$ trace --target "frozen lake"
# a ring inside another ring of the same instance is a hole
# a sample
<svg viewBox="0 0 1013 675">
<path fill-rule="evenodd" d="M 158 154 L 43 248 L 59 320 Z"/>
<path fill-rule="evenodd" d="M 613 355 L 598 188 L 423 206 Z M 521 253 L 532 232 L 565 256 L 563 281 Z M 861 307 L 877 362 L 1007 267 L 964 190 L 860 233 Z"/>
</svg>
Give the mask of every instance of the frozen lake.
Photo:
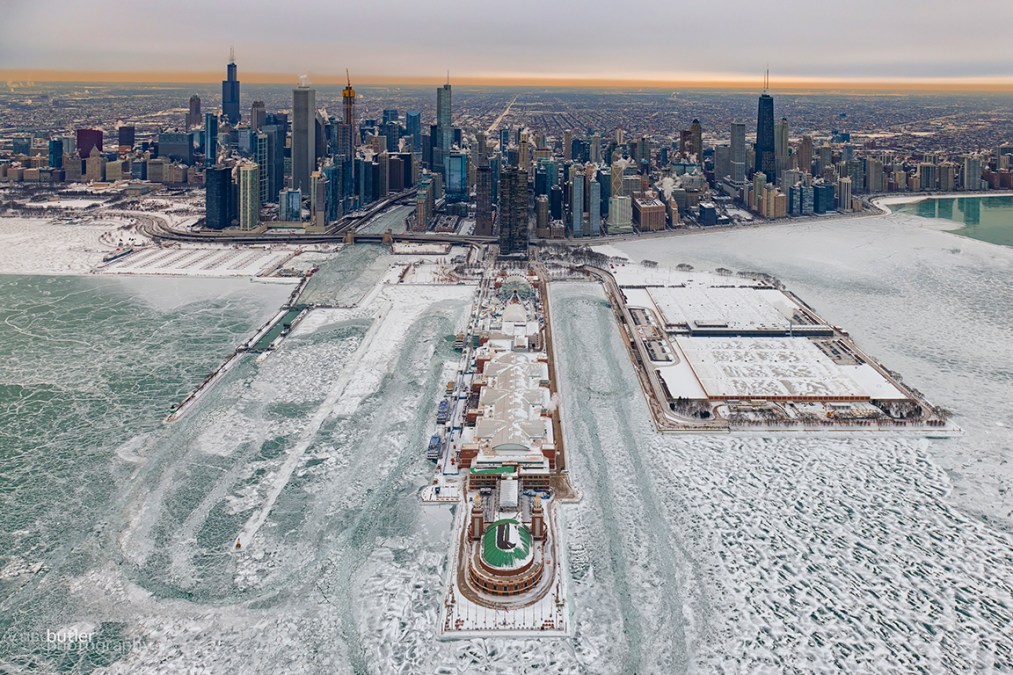
<svg viewBox="0 0 1013 675">
<path fill-rule="evenodd" d="M 926 452 L 947 473 L 953 485 L 952 500 L 968 511 L 1013 532 L 1013 464 L 1009 463 L 1013 440 L 1013 411 L 1007 403 L 1013 392 L 1013 333 L 1013 249 L 943 232 L 947 224 L 901 213 L 885 216 L 823 222 L 795 223 L 629 243 L 615 247 L 635 260 L 647 258 L 672 266 L 683 262 L 707 271 L 723 266 L 734 270 L 763 271 L 775 275 L 829 321 L 848 329 L 860 347 L 925 394 L 930 401 L 955 412 L 955 422 L 966 431 L 962 438 L 933 441 Z"/>
<path fill-rule="evenodd" d="M 937 403 L 954 410 L 967 435 L 951 440 L 659 436 L 654 432 L 638 385 L 601 290 L 592 284 L 559 284 L 550 289 L 563 398 L 563 422 L 579 503 L 562 509 L 572 595 L 574 636 L 549 640 L 492 638 L 440 641 L 435 632 L 446 580 L 453 508 L 421 505 L 417 493 L 433 476 L 424 454 L 447 369 L 458 361 L 450 339 L 466 322 L 472 286 L 377 286 L 394 259 L 377 247 L 351 246 L 323 265 L 306 292 L 315 302 L 336 307 L 313 311 L 266 361 L 245 357 L 178 422 L 163 427 L 164 412 L 276 310 L 291 287 L 232 280 L 45 277 L 0 277 L 3 416 L 0 427 L 0 670 L 151 672 L 500 672 L 561 672 L 950 671 L 1012 668 L 1013 541 L 1006 532 L 1010 412 L 985 415 L 988 403 L 1009 397 L 1010 251 L 915 225 L 908 216 L 714 233 L 623 245 L 632 256 L 771 272 Z M 47 631 L 96 634 L 84 649 L 47 642 Z M 251 533 L 239 554 L 230 546 L 240 532 Z"/>
</svg>

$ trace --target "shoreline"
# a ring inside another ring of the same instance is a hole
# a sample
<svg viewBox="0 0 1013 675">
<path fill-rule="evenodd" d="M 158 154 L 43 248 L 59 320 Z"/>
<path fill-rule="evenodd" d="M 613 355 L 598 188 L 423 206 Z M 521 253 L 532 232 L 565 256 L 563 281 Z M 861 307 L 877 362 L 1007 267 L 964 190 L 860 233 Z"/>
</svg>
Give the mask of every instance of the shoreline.
<svg viewBox="0 0 1013 675">
<path fill-rule="evenodd" d="M 979 198 L 1013 196 L 1013 190 L 990 190 L 986 191 L 936 193 L 912 193 L 904 195 L 898 195 L 876 196 L 869 199 L 870 203 L 879 208 L 887 215 L 896 212 L 889 206 L 918 203 L 929 199 L 970 198 Z"/>
</svg>

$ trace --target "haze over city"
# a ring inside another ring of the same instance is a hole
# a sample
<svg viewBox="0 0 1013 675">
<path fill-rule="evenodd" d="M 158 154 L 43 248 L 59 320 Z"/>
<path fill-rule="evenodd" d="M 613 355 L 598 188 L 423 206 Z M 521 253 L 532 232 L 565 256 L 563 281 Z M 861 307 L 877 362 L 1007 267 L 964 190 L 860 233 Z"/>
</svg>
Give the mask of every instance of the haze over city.
<svg viewBox="0 0 1013 675">
<path fill-rule="evenodd" d="M 887 83 L 917 86 L 995 87 L 1013 85 L 1013 58 L 1002 47 L 1013 19 L 1013 6 L 989 2 L 986 21 L 980 11 L 959 3 L 930 0 L 915 5 L 858 0 L 841 9 L 799 0 L 770 4 L 733 0 L 717 3 L 645 3 L 634 5 L 597 0 L 576 5 L 525 0 L 505 6 L 439 0 L 424 3 L 396 0 L 366 3 L 301 2 L 297 4 L 179 1 L 153 21 L 147 4 L 138 0 L 92 0 L 84 11 L 71 11 L 59 0 L 12 0 L 0 6 L 0 78 L 37 80 L 212 81 L 216 76 L 210 64 L 221 59 L 222 45 L 233 45 L 243 61 L 247 82 L 293 82 L 298 74 L 309 73 L 316 82 L 337 83 L 347 67 L 365 83 L 437 82 L 448 68 L 459 83 L 667 84 L 757 83 L 763 68 L 769 65 L 781 85 L 830 86 Z"/>
</svg>

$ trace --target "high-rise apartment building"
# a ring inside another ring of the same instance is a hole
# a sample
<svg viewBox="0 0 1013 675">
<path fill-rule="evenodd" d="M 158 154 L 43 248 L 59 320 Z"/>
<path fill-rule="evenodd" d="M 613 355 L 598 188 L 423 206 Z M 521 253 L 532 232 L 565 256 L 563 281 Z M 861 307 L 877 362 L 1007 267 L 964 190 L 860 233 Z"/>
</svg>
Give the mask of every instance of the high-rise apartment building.
<svg viewBox="0 0 1013 675">
<path fill-rule="evenodd" d="M 837 188 L 838 204 L 838 210 L 842 212 L 849 212 L 853 209 L 851 208 L 852 196 L 852 182 L 850 177 L 843 177 L 838 180 Z"/>
<path fill-rule="evenodd" d="M 982 158 L 978 155 L 966 155 L 963 160 L 963 165 L 962 186 L 964 191 L 975 191 L 981 189 L 982 171 Z"/>
<path fill-rule="evenodd" d="M 208 112 L 205 116 L 204 122 L 205 167 L 212 167 L 217 163 L 218 147 L 218 117 L 214 113 Z"/>
<path fill-rule="evenodd" d="M 584 185 L 584 175 L 575 172 L 572 176 L 570 187 L 570 194 L 571 198 L 570 205 L 571 237 L 576 238 L 584 236 L 583 219 Z"/>
<path fill-rule="evenodd" d="M 589 223 L 587 236 L 599 236 L 601 233 L 601 185 L 597 180 L 591 179 L 588 183 L 588 205 Z"/>
<path fill-rule="evenodd" d="M 260 200 L 260 167 L 254 162 L 244 161 L 237 167 L 238 199 L 238 217 L 240 229 L 245 230 L 252 230 L 257 228 L 259 224 Z"/>
<path fill-rule="evenodd" d="M 786 118 L 782 118 L 776 125 L 774 130 L 775 150 L 775 162 L 777 182 L 781 182 L 783 173 L 786 169 L 790 168 L 788 164 L 789 154 L 789 133 L 788 122 Z"/>
<path fill-rule="evenodd" d="M 205 173 L 206 209 L 205 228 L 220 230 L 230 226 L 232 218 L 232 190 L 231 169 L 223 166 L 208 168 Z"/>
</svg>

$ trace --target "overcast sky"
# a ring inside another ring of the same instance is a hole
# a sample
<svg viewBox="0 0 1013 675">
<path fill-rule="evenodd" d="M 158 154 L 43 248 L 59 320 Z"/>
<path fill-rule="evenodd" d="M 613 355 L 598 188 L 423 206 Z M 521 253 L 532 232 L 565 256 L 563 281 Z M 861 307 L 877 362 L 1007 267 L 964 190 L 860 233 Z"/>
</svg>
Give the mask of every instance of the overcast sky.
<svg viewBox="0 0 1013 675">
<path fill-rule="evenodd" d="M 461 76 L 512 76 L 667 79 L 707 76 L 753 79 L 769 64 L 774 78 L 908 79 L 941 78 L 1013 79 L 1013 2 L 1006 0 L 807 0 L 643 1 L 605 0 L 316 0 L 310 1 L 262 0 L 0 0 L 0 69 L 128 71 L 219 71 L 234 44 L 241 73 L 335 75 L 349 68 L 354 74 L 437 77 L 448 69 Z"/>
</svg>

